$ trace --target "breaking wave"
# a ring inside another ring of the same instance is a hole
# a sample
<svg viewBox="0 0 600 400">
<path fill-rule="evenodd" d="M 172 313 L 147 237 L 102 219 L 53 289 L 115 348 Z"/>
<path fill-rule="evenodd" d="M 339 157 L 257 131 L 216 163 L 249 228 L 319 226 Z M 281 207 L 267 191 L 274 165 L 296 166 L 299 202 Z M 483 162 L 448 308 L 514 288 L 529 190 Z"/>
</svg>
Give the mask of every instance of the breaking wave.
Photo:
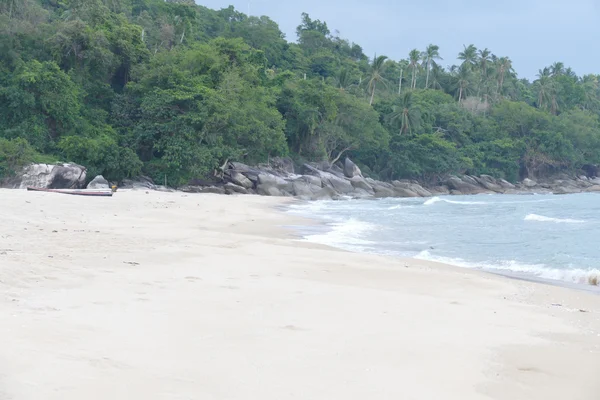
<svg viewBox="0 0 600 400">
<path fill-rule="evenodd" d="M 534 214 L 529 214 L 523 219 L 526 221 L 548 222 L 559 223 L 568 223 L 572 224 L 577 223 L 584 223 L 586 222 L 582 220 L 563 218 L 558 218 L 548 217 L 540 215 Z"/>
<path fill-rule="evenodd" d="M 475 205 L 479 205 L 486 204 L 486 202 L 476 201 L 457 201 L 453 200 L 443 199 L 439 197 L 433 197 L 423 203 L 423 204 L 427 206 L 435 204 L 439 202 L 442 202 L 450 204 Z"/>
</svg>

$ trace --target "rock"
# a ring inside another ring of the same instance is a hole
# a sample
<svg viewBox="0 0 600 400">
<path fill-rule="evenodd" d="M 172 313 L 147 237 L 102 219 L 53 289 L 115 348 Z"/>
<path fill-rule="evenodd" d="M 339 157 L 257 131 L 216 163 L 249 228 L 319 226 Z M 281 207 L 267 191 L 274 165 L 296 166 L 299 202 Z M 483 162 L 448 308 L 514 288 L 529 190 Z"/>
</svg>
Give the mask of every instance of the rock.
<svg viewBox="0 0 600 400">
<path fill-rule="evenodd" d="M 323 186 L 327 186 L 332 188 L 337 192 L 343 194 L 347 194 L 351 193 L 354 189 L 350 181 L 345 178 L 341 178 L 331 173 L 327 172 L 320 171 L 319 175 L 321 179 Z"/>
<path fill-rule="evenodd" d="M 271 186 L 276 188 L 281 191 L 292 192 L 293 190 L 292 183 L 278 176 L 272 174 L 262 173 L 258 175 L 258 185 L 262 186 L 264 191 L 266 186 Z"/>
<path fill-rule="evenodd" d="M 110 187 L 109 183 L 102 175 L 98 175 L 87 185 L 87 189 L 109 189 Z"/>
<path fill-rule="evenodd" d="M 575 187 L 569 186 L 560 186 L 553 189 L 552 188 L 552 193 L 555 194 L 568 194 L 579 193 L 582 191 L 581 190 Z"/>
<path fill-rule="evenodd" d="M 397 197 L 396 192 L 393 190 L 389 188 L 383 186 L 377 185 L 372 185 L 372 187 L 374 191 L 374 195 L 376 198 L 393 197 Z"/>
<path fill-rule="evenodd" d="M 371 191 L 369 192 L 361 188 L 355 188 L 354 192 L 352 194 L 352 198 L 357 199 L 363 199 L 372 198 L 373 196 L 373 191 Z"/>
<path fill-rule="evenodd" d="M 331 187 L 325 186 L 311 197 L 311 200 L 315 201 L 316 200 L 334 200 L 339 198 L 340 197 L 338 193 L 333 189 Z"/>
<path fill-rule="evenodd" d="M 359 189 L 371 194 L 371 196 L 374 192 L 374 190 L 365 179 L 360 176 L 356 176 L 350 179 L 350 181 L 351 185 L 355 188 L 355 192 Z"/>
<path fill-rule="evenodd" d="M 151 178 L 142 176 L 134 179 L 124 179 L 119 186 L 120 187 L 126 189 L 132 189 L 136 190 L 140 189 L 145 190 L 155 190 L 156 186 Z"/>
<path fill-rule="evenodd" d="M 511 183 L 503 179 L 499 179 L 495 182 L 504 189 L 514 189 L 517 187 Z"/>
<path fill-rule="evenodd" d="M 472 194 L 485 193 L 487 190 L 479 186 L 473 184 L 469 182 L 463 180 L 455 176 L 452 176 L 446 180 L 446 184 L 450 190 L 450 194 L 466 194 L 464 195 Z"/>
<path fill-rule="evenodd" d="M 444 185 L 439 185 L 441 186 L 437 186 L 430 188 L 430 193 L 431 191 L 432 195 L 449 195 L 450 193 L 450 191 L 448 187 Z"/>
<path fill-rule="evenodd" d="M 428 190 L 422 187 L 420 184 L 416 183 L 412 183 L 410 184 L 409 185 L 408 190 L 415 192 L 418 196 L 423 197 L 430 197 L 434 195 Z"/>
<path fill-rule="evenodd" d="M 284 193 L 279 189 L 275 186 L 267 184 L 263 185 L 264 184 L 259 184 L 257 187 L 257 192 L 259 195 L 272 196 L 284 196 Z"/>
<path fill-rule="evenodd" d="M 85 184 L 87 171 L 85 167 L 75 164 L 32 164 L 23 168 L 21 172 L 15 177 L 8 180 L 3 186 L 10 188 L 16 188 L 25 189 L 29 187 L 52 189 L 76 189 L 83 188 Z"/>
<path fill-rule="evenodd" d="M 534 181 L 528 178 L 525 178 L 522 182 L 523 185 L 528 188 L 532 188 L 538 185 L 537 182 Z"/>
<path fill-rule="evenodd" d="M 584 191 L 589 192 L 600 192 L 600 185 L 595 185 L 593 186 L 589 187 Z"/>
<path fill-rule="evenodd" d="M 395 195 L 398 197 L 421 197 L 420 195 L 413 191 L 412 190 L 398 187 L 394 189 Z"/>
<path fill-rule="evenodd" d="M 299 179 L 292 182 L 293 190 L 293 194 L 304 199 L 310 199 L 315 193 L 319 192 L 322 188 L 321 186 L 314 185 L 307 181 L 303 179 Z"/>
<path fill-rule="evenodd" d="M 243 174 L 239 172 L 234 171 L 229 173 L 229 177 L 232 183 L 238 186 L 240 186 L 246 189 L 249 189 L 254 187 L 254 183 L 244 175 Z"/>
<path fill-rule="evenodd" d="M 323 186 L 321 178 L 317 176 L 309 175 L 302 175 L 300 179 L 301 179 L 314 186 L 322 187 Z"/>
<path fill-rule="evenodd" d="M 244 187 L 230 182 L 228 183 L 227 183 L 223 186 L 226 191 L 230 191 L 232 193 L 244 194 L 248 194 L 248 190 Z"/>
<path fill-rule="evenodd" d="M 295 172 L 294 162 L 288 157 L 280 158 L 282 157 L 276 157 L 270 160 L 270 166 L 276 170 L 289 174 L 294 174 Z"/>
<path fill-rule="evenodd" d="M 344 174 L 347 178 L 362 177 L 362 173 L 359 167 L 354 164 L 350 159 L 347 156 L 344 162 Z"/>
<path fill-rule="evenodd" d="M 488 175 L 481 175 L 480 177 L 476 177 L 474 178 L 479 185 L 491 191 L 498 193 L 502 193 L 504 192 L 504 188 L 497 183 L 495 179 Z"/>
<path fill-rule="evenodd" d="M 226 191 L 224 187 L 210 186 L 209 187 L 193 186 L 188 185 L 186 186 L 180 187 L 179 190 L 180 190 L 187 193 L 194 193 L 215 194 L 226 194 Z"/>
<path fill-rule="evenodd" d="M 464 175 L 460 177 L 460 178 L 462 181 L 478 187 L 479 183 L 475 177 L 467 175 Z"/>
</svg>

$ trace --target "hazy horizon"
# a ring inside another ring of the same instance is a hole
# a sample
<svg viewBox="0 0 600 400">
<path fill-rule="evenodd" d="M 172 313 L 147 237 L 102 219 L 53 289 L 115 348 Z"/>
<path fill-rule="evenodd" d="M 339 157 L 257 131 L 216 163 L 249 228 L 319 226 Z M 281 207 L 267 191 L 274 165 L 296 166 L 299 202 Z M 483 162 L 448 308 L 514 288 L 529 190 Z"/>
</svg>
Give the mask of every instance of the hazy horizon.
<svg viewBox="0 0 600 400">
<path fill-rule="evenodd" d="M 422 50 L 430 43 L 437 44 L 444 59 L 439 63 L 445 67 L 457 63 L 456 57 L 465 45 L 473 44 L 479 48 L 487 48 L 499 56 L 509 56 L 520 78 L 534 79 L 539 69 L 559 61 L 572 68 L 580 76 L 591 73 L 600 73 L 600 55 L 594 52 L 582 54 L 581 49 L 593 48 L 594 39 L 600 35 L 599 6 L 592 0 L 572 0 L 567 7 L 555 2 L 536 0 L 497 2 L 486 4 L 472 0 L 459 0 L 451 4 L 438 0 L 428 0 L 415 4 L 398 4 L 390 0 L 374 0 L 368 3 L 353 0 L 328 2 L 312 0 L 297 2 L 266 0 L 196 0 L 197 3 L 215 9 L 225 8 L 232 5 L 239 11 L 256 16 L 265 15 L 277 22 L 289 41 L 296 41 L 295 28 L 299 25 L 301 13 L 306 12 L 314 19 L 325 21 L 332 33 L 338 30 L 340 36 L 363 47 L 364 52 L 371 58 L 373 54 L 386 55 L 395 60 L 405 58 L 413 47 Z"/>
</svg>

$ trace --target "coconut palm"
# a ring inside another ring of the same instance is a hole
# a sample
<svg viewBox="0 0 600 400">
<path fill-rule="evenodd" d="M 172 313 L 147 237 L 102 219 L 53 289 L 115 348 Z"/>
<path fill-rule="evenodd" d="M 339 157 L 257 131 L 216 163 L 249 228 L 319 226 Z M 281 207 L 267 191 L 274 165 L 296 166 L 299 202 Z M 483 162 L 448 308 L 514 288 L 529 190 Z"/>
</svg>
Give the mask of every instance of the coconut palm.
<svg viewBox="0 0 600 400">
<path fill-rule="evenodd" d="M 564 63 L 560 62 L 554 62 L 549 69 L 550 73 L 551 76 L 555 77 L 563 75 L 565 71 Z"/>
<path fill-rule="evenodd" d="M 386 82 L 382 75 L 385 68 L 385 63 L 388 57 L 386 56 L 380 56 L 375 58 L 371 67 L 371 73 L 368 85 L 371 92 L 370 103 L 368 104 L 372 105 L 374 98 L 376 87 L 379 82 Z"/>
<path fill-rule="evenodd" d="M 443 69 L 440 65 L 436 64 L 434 64 L 431 69 L 430 80 L 431 88 L 434 89 L 442 89 L 441 81 L 443 77 L 444 70 Z"/>
<path fill-rule="evenodd" d="M 340 70 L 335 78 L 337 87 L 342 91 L 343 91 L 350 86 L 351 86 L 352 80 L 350 73 L 348 69 L 344 67 Z"/>
<path fill-rule="evenodd" d="M 469 89 L 471 76 L 471 69 L 468 64 L 463 64 L 457 68 L 454 75 L 455 81 L 455 85 L 457 92 L 459 102 L 462 102 L 463 98 L 466 97 L 467 93 Z"/>
<path fill-rule="evenodd" d="M 498 94 L 501 95 L 503 90 L 504 80 L 507 73 L 513 73 L 512 65 L 512 61 L 507 57 L 501 57 L 496 60 L 495 64 L 497 65 L 498 79 L 498 87 L 497 85 Z"/>
<path fill-rule="evenodd" d="M 483 76 L 487 75 L 488 64 L 489 65 L 491 61 L 491 51 L 486 48 L 478 51 L 478 63 Z"/>
<path fill-rule="evenodd" d="M 422 54 L 423 59 L 425 63 L 426 71 L 427 69 L 425 88 L 427 89 L 429 86 L 429 80 L 431 67 L 436 65 L 436 60 L 442 60 L 442 59 L 439 53 L 439 46 L 430 44 Z"/>
<path fill-rule="evenodd" d="M 412 69 L 412 75 L 411 88 L 415 90 L 416 84 L 416 73 L 419 66 L 419 62 L 421 57 L 421 53 L 416 49 L 414 49 L 410 51 L 409 56 L 409 65 Z"/>
<path fill-rule="evenodd" d="M 468 46 L 463 45 L 464 49 L 463 51 L 459 53 L 458 58 L 459 59 L 463 61 L 461 65 L 462 66 L 466 66 L 470 68 L 477 64 L 477 48 L 472 44 L 471 44 Z"/>
<path fill-rule="evenodd" d="M 537 104 L 539 109 L 546 108 L 546 104 L 551 104 L 553 95 L 554 87 L 554 83 L 551 77 L 551 72 L 549 68 L 545 67 L 544 69 L 539 71 L 536 75 L 538 79 L 534 82 L 534 86 L 538 93 Z"/>
<path fill-rule="evenodd" d="M 411 132 L 419 126 L 421 122 L 421 117 L 419 109 L 415 105 L 413 99 L 413 92 L 409 91 L 400 96 L 396 105 L 394 106 L 393 111 L 389 118 L 391 122 L 400 121 L 400 134 Z"/>
</svg>

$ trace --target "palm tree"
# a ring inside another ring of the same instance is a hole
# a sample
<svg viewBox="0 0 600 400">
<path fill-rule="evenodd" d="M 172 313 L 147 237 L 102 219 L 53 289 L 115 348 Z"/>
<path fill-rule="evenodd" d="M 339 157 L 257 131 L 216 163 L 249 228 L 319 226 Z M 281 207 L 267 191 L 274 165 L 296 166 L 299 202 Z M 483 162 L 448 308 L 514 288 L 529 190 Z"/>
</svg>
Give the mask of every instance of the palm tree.
<svg viewBox="0 0 600 400">
<path fill-rule="evenodd" d="M 551 76 L 556 77 L 564 74 L 565 70 L 564 63 L 560 62 L 554 62 L 549 69 Z"/>
<path fill-rule="evenodd" d="M 469 87 L 471 75 L 471 71 L 469 65 L 464 63 L 456 69 L 455 78 L 455 83 L 458 94 L 458 101 L 462 103 L 463 95 L 465 98 Z"/>
<path fill-rule="evenodd" d="M 440 81 L 443 75 L 443 69 L 440 65 L 436 64 L 435 64 L 433 65 L 432 65 L 430 78 L 431 84 L 431 88 L 434 89 L 442 89 L 441 83 Z"/>
<path fill-rule="evenodd" d="M 429 44 L 426 49 L 422 54 L 423 60 L 425 61 L 426 71 L 427 69 L 425 88 L 427 89 L 429 85 L 429 79 L 431 67 L 433 64 L 435 67 L 436 63 L 435 60 L 442 60 L 442 59 L 439 53 L 439 46 L 431 44 Z"/>
<path fill-rule="evenodd" d="M 498 87 L 497 85 L 498 94 L 502 93 L 504 81 L 506 73 L 512 72 L 512 61 L 507 57 L 501 57 L 496 60 L 498 75 Z"/>
<path fill-rule="evenodd" d="M 419 126 L 421 121 L 421 117 L 419 109 L 414 105 L 413 98 L 413 92 L 405 92 L 399 99 L 397 104 L 394 108 L 393 112 L 390 116 L 390 120 L 393 121 L 400 120 L 400 134 L 410 132 Z"/>
<path fill-rule="evenodd" d="M 472 44 L 471 44 L 468 46 L 463 45 L 464 49 L 463 51 L 459 53 L 458 58 L 459 59 L 463 61 L 461 65 L 462 66 L 468 66 L 469 68 L 477 64 L 477 48 Z"/>
<path fill-rule="evenodd" d="M 554 89 L 554 83 L 551 77 L 551 73 L 549 68 L 545 67 L 544 69 L 539 71 L 536 75 L 538 79 L 534 82 L 534 86 L 538 92 L 538 108 L 546 108 L 544 103 L 547 101 L 550 103 L 552 98 L 552 93 Z"/>
<path fill-rule="evenodd" d="M 598 90 L 600 86 L 598 78 L 596 75 L 585 75 L 582 79 L 582 84 L 584 95 L 583 102 L 580 107 L 584 110 L 588 110 L 594 108 L 599 104 L 598 97 Z"/>
<path fill-rule="evenodd" d="M 369 89 L 371 92 L 370 103 L 368 104 L 372 105 L 377 84 L 377 83 L 382 82 L 386 82 L 382 75 L 385 68 L 385 63 L 388 57 L 386 56 L 379 56 L 374 59 L 371 69 L 371 74 L 369 82 Z"/>
<path fill-rule="evenodd" d="M 482 74 L 482 76 L 487 76 L 487 72 L 488 64 L 490 63 L 491 59 L 491 51 L 486 48 L 478 51 L 478 61 Z"/>
<path fill-rule="evenodd" d="M 411 88 L 415 90 L 416 84 L 416 71 L 419 66 L 419 64 L 421 53 L 416 49 L 414 49 L 410 51 L 409 56 L 409 65 L 412 69 L 412 75 Z"/>
<path fill-rule="evenodd" d="M 351 85 L 352 79 L 350 74 L 348 68 L 345 67 L 341 69 L 336 77 L 336 83 L 338 87 L 341 91 L 343 91 Z"/>
</svg>

